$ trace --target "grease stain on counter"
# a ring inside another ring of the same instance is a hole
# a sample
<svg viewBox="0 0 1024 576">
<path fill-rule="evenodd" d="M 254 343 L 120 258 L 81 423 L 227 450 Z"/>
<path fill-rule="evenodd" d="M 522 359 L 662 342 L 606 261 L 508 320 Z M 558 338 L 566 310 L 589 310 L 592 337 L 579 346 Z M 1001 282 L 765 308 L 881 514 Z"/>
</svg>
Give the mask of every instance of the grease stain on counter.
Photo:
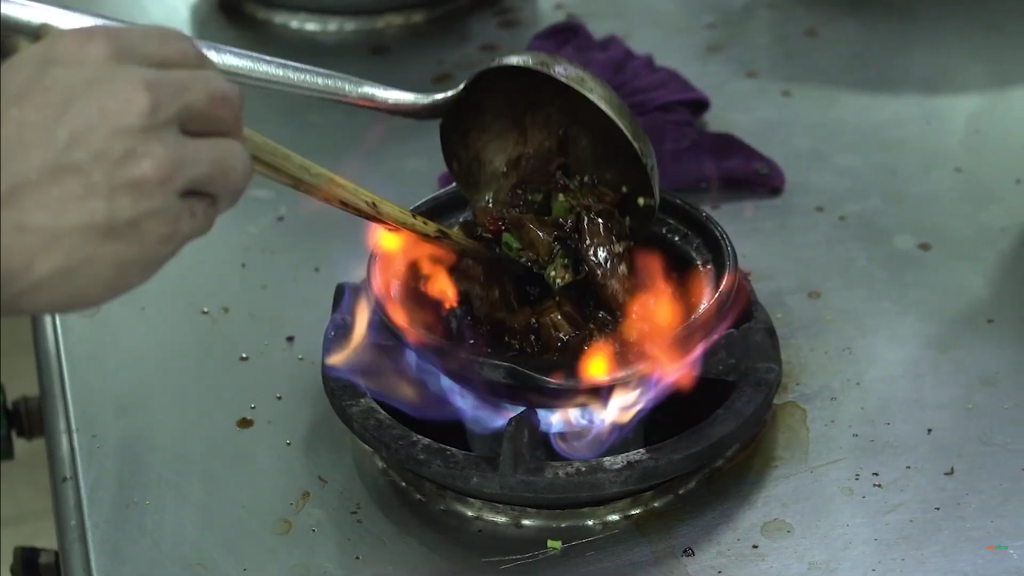
<svg viewBox="0 0 1024 576">
<path fill-rule="evenodd" d="M 752 445 L 741 453 L 735 460 L 709 479 L 709 488 L 716 490 L 746 484 L 763 479 L 772 470 L 785 467 L 804 467 L 807 463 L 810 445 L 810 436 L 806 409 L 794 400 L 788 400 L 774 405 L 765 428 Z"/>
<path fill-rule="evenodd" d="M 769 421 L 752 457 L 755 468 L 762 471 L 793 464 L 803 465 L 807 463 L 810 445 L 810 434 L 806 409 L 795 401 L 790 400 L 774 405 Z"/>
<path fill-rule="evenodd" d="M 763 524 L 760 530 L 761 535 L 766 539 L 772 541 L 779 541 L 787 539 L 791 537 L 795 531 L 795 527 L 787 521 L 778 517 Z"/>
<path fill-rule="evenodd" d="M 292 520 L 285 518 L 280 518 L 275 520 L 272 529 L 272 534 L 276 536 L 281 536 L 288 535 L 292 530 L 294 526 Z"/>
<path fill-rule="evenodd" d="M 795 387 L 800 386 L 799 376 L 796 367 L 796 363 L 784 355 L 782 358 L 782 378 L 779 389 L 776 394 L 776 399 L 787 400 L 795 391 Z"/>
<path fill-rule="evenodd" d="M 299 514 L 306 506 L 309 502 L 313 494 L 308 490 L 304 490 L 296 501 L 293 506 L 293 515 Z"/>
</svg>

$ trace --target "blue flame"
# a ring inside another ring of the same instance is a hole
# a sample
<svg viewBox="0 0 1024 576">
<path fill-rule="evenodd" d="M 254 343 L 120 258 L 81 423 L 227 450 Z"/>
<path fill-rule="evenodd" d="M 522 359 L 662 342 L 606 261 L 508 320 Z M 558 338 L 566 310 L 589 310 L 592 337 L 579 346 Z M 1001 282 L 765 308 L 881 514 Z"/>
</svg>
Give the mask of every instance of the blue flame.
<svg viewBox="0 0 1024 576">
<path fill-rule="evenodd" d="M 459 421 L 475 434 L 492 434 L 503 430 L 510 419 L 527 409 L 491 398 L 473 391 L 449 378 L 393 335 L 375 310 L 371 314 L 365 341 L 339 367 L 323 362 L 323 369 L 332 376 L 350 381 L 366 390 L 375 400 L 388 404 L 418 419 L 432 421 Z M 535 409 L 540 429 L 548 435 L 553 448 L 566 458 L 575 460 L 592 458 L 603 454 L 642 420 L 646 412 L 674 390 L 672 384 L 684 370 L 699 374 L 699 360 L 710 341 L 702 345 L 673 373 L 659 373 L 640 378 L 627 387 L 609 391 L 606 403 L 630 403 L 631 417 L 624 423 L 610 420 L 606 405 L 586 404 L 571 408 Z M 356 305 L 360 298 L 368 297 L 364 285 L 346 283 L 342 300 L 332 316 L 325 334 L 323 350 L 324 359 L 350 339 L 353 330 Z"/>
</svg>

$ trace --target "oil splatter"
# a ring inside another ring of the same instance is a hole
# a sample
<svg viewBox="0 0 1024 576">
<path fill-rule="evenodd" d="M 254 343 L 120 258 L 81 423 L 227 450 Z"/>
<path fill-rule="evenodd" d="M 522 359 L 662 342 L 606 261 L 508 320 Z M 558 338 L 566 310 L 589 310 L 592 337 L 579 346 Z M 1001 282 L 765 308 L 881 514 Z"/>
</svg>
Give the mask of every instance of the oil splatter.
<svg viewBox="0 0 1024 576">
<path fill-rule="evenodd" d="M 236 427 L 240 430 L 246 430 L 252 428 L 256 422 L 252 418 L 248 417 L 242 417 L 235 421 Z"/>
<path fill-rule="evenodd" d="M 826 207 L 818 205 L 820 206 L 815 206 L 814 210 L 819 213 L 823 213 L 825 210 L 825 208 Z"/>
<path fill-rule="evenodd" d="M 839 215 L 837 219 L 838 219 L 838 221 L 842 222 L 847 220 L 847 216 L 845 215 Z"/>
<path fill-rule="evenodd" d="M 230 312 L 230 308 L 226 306 L 222 306 L 220 309 L 221 313 L 225 315 L 229 313 Z"/>
<path fill-rule="evenodd" d="M 239 355 L 239 360 L 243 362 L 247 362 L 249 359 L 249 358 L 248 354 L 244 353 L 243 353 Z"/>
<path fill-rule="evenodd" d="M 807 296 L 809 299 L 816 300 L 820 299 L 822 297 L 822 293 L 820 291 L 816 290 L 812 290 L 807 293 Z"/>
<path fill-rule="evenodd" d="M 305 489 L 300 495 L 299 499 L 295 502 L 293 508 L 294 508 L 293 515 L 295 515 L 299 513 L 303 510 L 310 500 L 312 496 L 311 492 Z"/>
<path fill-rule="evenodd" d="M 780 93 L 781 97 L 786 98 L 791 98 L 793 94 L 791 90 L 787 89 L 784 89 L 780 91 Z"/>
<path fill-rule="evenodd" d="M 840 492 L 845 496 L 850 497 L 854 495 L 854 491 L 853 488 L 849 487 L 841 487 Z"/>
<path fill-rule="evenodd" d="M 791 537 L 795 530 L 794 526 L 787 521 L 779 518 L 776 518 L 763 524 L 760 530 L 761 535 L 766 539 L 772 541 L 780 541 Z"/>
<path fill-rule="evenodd" d="M 749 79 L 754 79 L 758 78 L 759 74 L 756 70 L 749 70 L 745 73 L 745 77 Z"/>
<path fill-rule="evenodd" d="M 289 344 L 291 344 L 295 342 L 295 336 L 293 335 L 289 335 L 285 337 L 285 341 Z"/>
<path fill-rule="evenodd" d="M 958 166 L 953 168 L 954 172 L 959 173 L 963 173 L 963 168 Z"/>
<path fill-rule="evenodd" d="M 293 522 L 286 518 L 281 518 L 274 521 L 272 532 L 273 535 L 280 536 L 288 535 L 293 529 Z"/>
<path fill-rule="evenodd" d="M 933 249 L 933 245 L 929 242 L 921 242 L 916 245 L 917 249 L 923 252 L 928 252 Z"/>
<path fill-rule="evenodd" d="M 819 35 L 818 30 L 814 27 L 808 27 L 804 29 L 803 34 L 806 38 L 812 38 L 810 39 L 817 38 Z"/>
</svg>

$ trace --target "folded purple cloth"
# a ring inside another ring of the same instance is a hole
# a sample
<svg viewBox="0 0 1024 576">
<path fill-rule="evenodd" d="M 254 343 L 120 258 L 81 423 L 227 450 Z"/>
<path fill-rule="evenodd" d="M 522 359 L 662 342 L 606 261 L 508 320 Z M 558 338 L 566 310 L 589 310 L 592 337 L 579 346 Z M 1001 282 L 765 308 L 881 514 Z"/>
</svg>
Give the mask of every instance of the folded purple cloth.
<svg viewBox="0 0 1024 576">
<path fill-rule="evenodd" d="M 562 56 L 587 69 L 607 82 L 628 105 L 651 140 L 658 163 L 661 189 L 666 192 L 692 192 L 721 190 L 734 192 L 781 193 L 785 183 L 785 175 L 777 164 L 735 136 L 707 131 L 698 122 L 710 107 L 709 97 L 675 71 L 656 65 L 652 57 L 635 54 L 618 35 L 596 39 L 581 21 L 570 19 L 541 30 L 529 43 L 527 49 Z M 437 179 L 440 187 L 452 184 L 451 175 L 444 173 Z"/>
</svg>

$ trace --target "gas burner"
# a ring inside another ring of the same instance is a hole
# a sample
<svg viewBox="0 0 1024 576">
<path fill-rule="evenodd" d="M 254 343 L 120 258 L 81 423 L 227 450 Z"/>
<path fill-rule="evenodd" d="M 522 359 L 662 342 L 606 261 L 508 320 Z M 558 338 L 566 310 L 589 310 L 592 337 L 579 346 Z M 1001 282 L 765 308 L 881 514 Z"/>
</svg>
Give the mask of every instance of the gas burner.
<svg viewBox="0 0 1024 576">
<path fill-rule="evenodd" d="M 703 355 L 699 380 L 688 392 L 669 393 L 594 458 L 571 460 L 555 447 L 554 436 L 541 425 L 543 407 L 520 407 L 490 434 L 473 425 L 465 412 L 436 410 L 430 415 L 403 410 L 400 397 L 387 398 L 354 381 L 366 376 L 332 369 L 325 359 L 352 335 L 354 295 L 363 287 L 350 284 L 339 285 L 335 292 L 332 318 L 325 335 L 323 386 L 333 409 L 358 440 L 372 452 L 380 467 L 417 498 L 468 516 L 493 518 L 500 522 L 591 524 L 598 518 L 620 518 L 662 506 L 679 496 L 752 442 L 765 424 L 782 377 L 779 341 L 769 314 L 757 299 L 746 278 L 738 281 L 736 289 L 745 299 L 745 307 Z M 735 262 L 735 252 L 727 236 L 705 212 L 680 200 L 665 198 L 658 218 L 694 228 L 692 234 L 672 236 L 677 241 L 698 247 L 715 262 Z M 416 353 L 392 333 L 376 310 L 367 331 L 378 352 L 373 365 L 395 370 L 416 361 Z M 458 191 L 445 190 L 419 204 L 413 211 L 442 222 L 465 208 Z M 431 379 L 425 377 L 415 385 L 418 391 L 453 385 L 453 380 L 437 369 Z M 458 388 L 458 393 L 483 394 L 486 388 Z M 441 398 L 451 399 L 452 390 L 446 389 Z"/>
<path fill-rule="evenodd" d="M 221 4 L 226 9 L 257 21 L 301 32 L 320 34 L 347 33 L 398 28 L 426 23 L 459 10 L 471 7 L 477 0 L 392 0 L 388 2 L 284 0 L 222 0 Z"/>
<path fill-rule="evenodd" d="M 355 456 L 360 462 L 368 462 L 375 471 L 391 482 L 401 493 L 431 510 L 450 514 L 463 520 L 506 528 L 543 530 L 548 534 L 556 534 L 554 530 L 590 530 L 602 532 L 642 515 L 672 508 L 684 496 L 702 484 L 710 477 L 742 458 L 746 451 L 744 445 L 738 445 L 726 451 L 718 460 L 699 470 L 667 481 L 648 491 L 606 503 L 591 506 L 563 509 L 540 508 L 503 504 L 469 497 L 443 487 L 403 468 L 390 466 L 372 449 L 357 440 Z M 758 431 L 765 426 L 763 421 Z"/>
</svg>

